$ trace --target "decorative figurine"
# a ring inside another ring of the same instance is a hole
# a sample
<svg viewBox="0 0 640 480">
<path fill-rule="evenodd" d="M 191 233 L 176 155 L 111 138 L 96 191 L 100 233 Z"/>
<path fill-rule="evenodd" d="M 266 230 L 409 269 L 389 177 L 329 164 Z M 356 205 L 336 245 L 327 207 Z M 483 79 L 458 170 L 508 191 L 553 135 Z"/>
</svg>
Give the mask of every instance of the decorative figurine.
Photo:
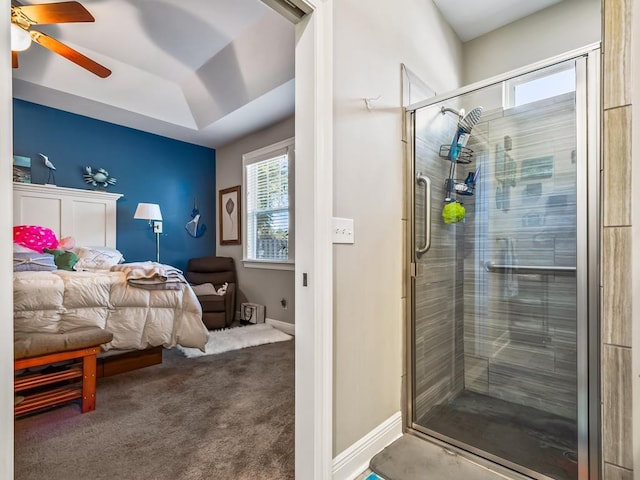
<svg viewBox="0 0 640 480">
<path fill-rule="evenodd" d="M 187 230 L 188 234 L 195 238 L 199 238 L 204 234 L 206 230 L 206 226 L 204 223 L 200 223 L 200 215 L 199 210 L 197 204 L 197 199 L 194 199 L 194 207 L 191 214 L 192 220 L 185 225 L 185 229 Z"/>
<path fill-rule="evenodd" d="M 45 165 L 49 170 L 48 178 L 47 179 L 46 184 L 51 185 L 55 185 L 55 179 L 54 172 L 56 168 L 46 155 L 39 153 L 40 156 L 44 159 L 44 163 Z"/>
<path fill-rule="evenodd" d="M 117 181 L 117 178 L 109 177 L 109 173 L 103 168 L 98 168 L 94 173 L 91 167 L 87 166 L 83 175 L 85 182 L 94 186 L 94 187 L 99 186 L 106 188 L 110 185 L 114 185 Z"/>
</svg>

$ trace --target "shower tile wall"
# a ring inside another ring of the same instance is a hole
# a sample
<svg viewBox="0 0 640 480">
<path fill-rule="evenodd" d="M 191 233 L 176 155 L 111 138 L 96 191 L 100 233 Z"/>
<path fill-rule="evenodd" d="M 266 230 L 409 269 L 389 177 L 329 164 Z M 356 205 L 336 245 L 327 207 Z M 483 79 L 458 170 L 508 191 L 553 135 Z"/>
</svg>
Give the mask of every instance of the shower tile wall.
<svg viewBox="0 0 640 480">
<path fill-rule="evenodd" d="M 473 198 L 466 202 L 467 214 L 464 229 L 464 338 L 465 388 L 474 391 L 574 419 L 576 415 L 576 276 L 487 272 L 485 263 L 549 266 L 575 266 L 576 204 L 575 177 L 575 105 L 573 93 L 561 97 L 509 110 L 485 113 L 480 124 L 475 127 L 469 146 L 476 152 L 476 162 L 481 168 L 480 181 Z"/>
<path fill-rule="evenodd" d="M 416 281 L 415 289 L 422 293 L 416 298 L 415 307 L 414 339 L 415 418 L 419 420 L 434 406 L 448 401 L 464 389 L 463 315 L 463 290 L 462 235 L 457 235 L 463 228 L 461 224 L 446 225 L 442 220 L 441 214 L 444 203 L 444 181 L 449 173 L 449 161 L 438 156 L 440 145 L 449 144 L 458 118 L 450 114 L 443 115 L 437 107 L 419 112 L 416 122 L 416 173 L 421 173 L 429 177 L 432 183 L 432 238 L 431 249 L 417 262 L 421 274 Z M 424 187 L 419 186 L 416 195 L 416 219 L 424 219 Z M 419 242 L 424 241 L 424 221 L 416 220 L 416 232 Z"/>
<path fill-rule="evenodd" d="M 638 164 L 632 165 L 632 123 L 640 120 L 632 118 L 632 76 L 630 70 L 633 63 L 631 53 L 632 9 L 639 7 L 634 0 L 603 0 L 603 79 L 603 172 L 603 206 L 602 231 L 604 242 L 601 258 L 602 279 L 601 312 L 601 330 L 602 432 L 604 480 L 629 480 L 634 477 L 634 453 L 639 447 L 633 443 L 633 424 L 637 421 L 632 406 L 632 385 L 633 381 L 632 350 L 639 347 L 632 344 L 633 300 L 631 263 L 632 253 L 632 227 L 631 199 L 637 186 L 631 184 L 632 168 L 638 168 Z"/>
</svg>

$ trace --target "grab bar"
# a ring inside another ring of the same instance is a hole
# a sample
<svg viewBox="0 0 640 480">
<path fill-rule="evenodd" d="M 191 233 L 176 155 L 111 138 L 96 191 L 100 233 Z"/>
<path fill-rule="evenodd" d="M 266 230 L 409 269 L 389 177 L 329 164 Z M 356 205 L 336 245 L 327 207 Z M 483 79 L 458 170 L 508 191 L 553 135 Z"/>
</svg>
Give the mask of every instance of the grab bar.
<svg viewBox="0 0 640 480">
<path fill-rule="evenodd" d="M 486 270 L 489 272 L 500 273 L 523 273 L 546 274 L 555 274 L 574 275 L 576 271 L 576 267 L 566 266 L 548 266 L 526 265 L 509 265 L 497 264 L 491 261 L 487 261 L 484 265 Z"/>
<path fill-rule="evenodd" d="M 425 213 L 424 215 L 425 227 L 425 241 L 424 245 L 416 247 L 416 252 L 419 256 L 427 252 L 431 246 L 431 180 L 426 176 L 418 173 L 416 180 L 416 184 L 424 184 L 425 188 L 425 195 L 424 193 L 425 203 L 424 209 Z"/>
</svg>

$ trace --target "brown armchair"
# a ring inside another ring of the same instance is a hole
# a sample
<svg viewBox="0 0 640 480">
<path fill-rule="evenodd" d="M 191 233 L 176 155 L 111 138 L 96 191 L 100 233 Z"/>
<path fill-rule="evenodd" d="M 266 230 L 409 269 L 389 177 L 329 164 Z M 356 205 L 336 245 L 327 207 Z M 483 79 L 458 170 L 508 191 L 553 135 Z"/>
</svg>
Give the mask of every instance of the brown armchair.
<svg viewBox="0 0 640 480">
<path fill-rule="evenodd" d="M 222 296 L 214 295 L 202 295 L 198 296 L 203 312 L 203 322 L 208 329 L 226 328 L 233 322 L 235 314 L 236 288 L 236 273 L 234 259 L 230 257 L 221 257 L 210 256 L 206 257 L 193 258 L 188 261 L 185 277 L 188 282 L 195 285 L 210 283 L 218 290 L 224 283 L 228 283 L 226 294 Z"/>
</svg>

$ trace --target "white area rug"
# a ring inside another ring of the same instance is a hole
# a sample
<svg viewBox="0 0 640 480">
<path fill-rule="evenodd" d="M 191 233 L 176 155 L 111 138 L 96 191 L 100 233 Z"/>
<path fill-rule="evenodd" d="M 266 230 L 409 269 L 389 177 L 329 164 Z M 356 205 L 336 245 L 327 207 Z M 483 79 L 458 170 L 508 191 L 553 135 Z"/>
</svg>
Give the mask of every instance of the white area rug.
<svg viewBox="0 0 640 480">
<path fill-rule="evenodd" d="M 209 331 L 209 337 L 205 347 L 207 351 L 203 352 L 197 348 L 189 348 L 178 345 L 177 348 L 188 358 L 192 358 L 221 353 L 253 346 L 290 340 L 293 337 L 275 328 L 268 324 L 258 324 L 213 331 Z"/>
</svg>

